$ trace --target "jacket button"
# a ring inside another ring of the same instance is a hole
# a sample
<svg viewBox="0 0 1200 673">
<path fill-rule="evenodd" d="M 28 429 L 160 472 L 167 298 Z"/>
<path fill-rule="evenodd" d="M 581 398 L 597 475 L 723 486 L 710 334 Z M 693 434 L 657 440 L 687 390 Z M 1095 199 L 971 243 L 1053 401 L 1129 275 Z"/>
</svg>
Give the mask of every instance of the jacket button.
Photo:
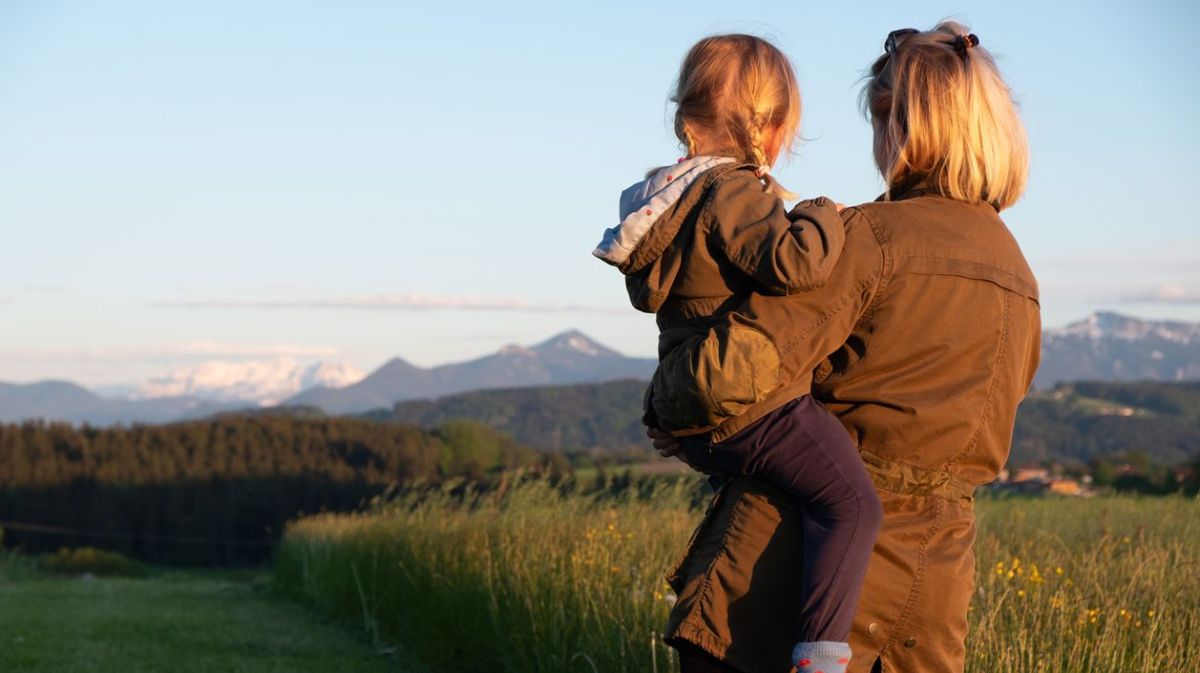
<svg viewBox="0 0 1200 673">
<path fill-rule="evenodd" d="M 876 623 L 870 623 L 867 629 L 869 634 L 876 634 L 879 630 L 879 625 Z"/>
<path fill-rule="evenodd" d="M 903 645 L 907 648 L 914 648 L 917 643 L 917 639 L 910 637 L 904 641 Z"/>
</svg>

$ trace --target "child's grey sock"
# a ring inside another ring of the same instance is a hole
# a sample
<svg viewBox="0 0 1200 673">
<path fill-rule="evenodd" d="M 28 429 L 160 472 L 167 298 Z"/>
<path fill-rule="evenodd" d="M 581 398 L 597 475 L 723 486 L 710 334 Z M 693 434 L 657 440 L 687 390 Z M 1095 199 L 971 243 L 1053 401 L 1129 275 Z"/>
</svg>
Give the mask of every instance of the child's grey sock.
<svg viewBox="0 0 1200 673">
<path fill-rule="evenodd" d="M 825 641 L 801 642 L 796 645 L 792 654 L 792 661 L 796 668 L 797 673 L 845 673 L 851 656 L 851 650 L 847 642 Z"/>
</svg>

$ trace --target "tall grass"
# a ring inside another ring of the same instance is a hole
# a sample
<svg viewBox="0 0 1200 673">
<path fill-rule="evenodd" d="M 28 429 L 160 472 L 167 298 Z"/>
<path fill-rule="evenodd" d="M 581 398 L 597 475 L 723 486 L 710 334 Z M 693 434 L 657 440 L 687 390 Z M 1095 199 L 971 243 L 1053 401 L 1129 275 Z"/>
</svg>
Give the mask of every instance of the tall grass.
<svg viewBox="0 0 1200 673">
<path fill-rule="evenodd" d="M 320 610 L 366 629 L 375 639 L 403 646 L 438 673 L 485 669 L 515 673 L 675 671 L 678 666 L 656 636 L 665 620 L 672 598 L 661 576 L 677 557 L 700 514 L 692 505 L 698 482 L 685 480 L 658 486 L 654 493 L 619 497 L 564 495 L 546 483 L 532 483 L 467 502 L 446 493 L 408 497 L 360 514 L 313 516 L 290 524 L 279 551 L 275 579 L 281 588 L 309 600 Z M 978 673 L 1006 670 L 1078 672 L 1192 670 L 1200 659 L 1200 503 L 1182 499 L 1099 498 L 1090 500 L 983 500 L 978 505 L 981 533 L 976 547 L 979 579 L 973 604 L 968 670 Z"/>
<path fill-rule="evenodd" d="M 1060 499 L 983 501 L 978 509 L 980 535 L 977 545 L 977 589 L 971 609 L 970 670 L 982 672 L 1004 670 L 1061 672 L 1140 672 L 1196 670 L 1200 658 L 1200 501 L 1180 497 L 1140 498 L 1131 496 L 1088 499 Z"/>
</svg>

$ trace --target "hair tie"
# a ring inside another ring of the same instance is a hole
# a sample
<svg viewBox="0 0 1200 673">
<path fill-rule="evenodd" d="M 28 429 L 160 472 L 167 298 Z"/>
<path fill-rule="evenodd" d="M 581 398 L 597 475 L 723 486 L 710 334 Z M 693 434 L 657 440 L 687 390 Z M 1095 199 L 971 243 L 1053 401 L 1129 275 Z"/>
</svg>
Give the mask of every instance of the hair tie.
<svg viewBox="0 0 1200 673">
<path fill-rule="evenodd" d="M 770 169 L 770 165 L 762 164 L 754 168 L 754 174 L 756 178 L 762 181 L 764 185 L 764 191 L 770 192 L 772 188 L 772 178 L 769 173 Z"/>
<path fill-rule="evenodd" d="M 953 45 L 956 52 L 961 56 L 965 58 L 969 49 L 978 46 L 980 42 L 978 37 L 974 33 L 963 35 L 961 34 L 956 36 Z"/>
</svg>

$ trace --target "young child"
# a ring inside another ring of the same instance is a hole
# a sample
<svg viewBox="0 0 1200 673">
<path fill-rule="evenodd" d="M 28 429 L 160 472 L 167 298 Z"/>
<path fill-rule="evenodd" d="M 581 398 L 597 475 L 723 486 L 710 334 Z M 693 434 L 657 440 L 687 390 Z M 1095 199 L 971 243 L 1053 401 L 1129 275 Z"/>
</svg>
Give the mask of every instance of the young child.
<svg viewBox="0 0 1200 673">
<path fill-rule="evenodd" d="M 793 141 L 799 126 L 800 104 L 797 84 L 788 59 L 766 40 L 746 35 L 721 35 L 700 40 L 685 56 L 672 100 L 676 105 L 675 132 L 688 151 L 676 164 L 655 170 L 620 195 L 620 225 L 608 230 L 593 254 L 622 271 L 634 307 L 658 315 L 660 361 L 688 339 L 707 339 L 714 328 L 742 331 L 715 359 L 720 364 L 704 374 L 711 385 L 705 399 L 647 399 L 647 424 L 680 436 L 686 461 L 702 471 L 753 475 L 780 488 L 799 501 L 805 513 L 803 587 L 793 659 L 799 673 L 842 673 L 851 655 L 847 641 L 867 563 L 882 519 L 881 505 L 855 445 L 838 420 L 808 394 L 810 381 L 781 381 L 777 343 L 788 336 L 766 334 L 730 315 L 749 293 L 790 294 L 821 287 L 835 263 L 844 241 L 843 223 L 835 203 L 823 198 L 804 202 L 788 214 L 779 195 L 790 197 L 769 175 L 770 168 Z M 714 443 L 708 433 L 723 418 L 764 411 L 753 406 L 789 385 L 796 389 L 793 398 L 729 438 Z"/>
</svg>

